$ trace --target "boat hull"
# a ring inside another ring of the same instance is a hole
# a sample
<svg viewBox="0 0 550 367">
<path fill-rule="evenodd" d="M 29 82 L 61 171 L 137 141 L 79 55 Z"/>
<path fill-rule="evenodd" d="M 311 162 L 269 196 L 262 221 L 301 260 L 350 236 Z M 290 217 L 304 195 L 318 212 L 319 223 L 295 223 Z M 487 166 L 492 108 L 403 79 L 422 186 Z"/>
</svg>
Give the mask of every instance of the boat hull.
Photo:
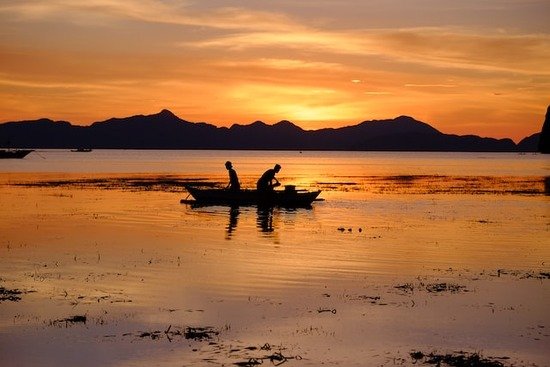
<svg viewBox="0 0 550 367">
<path fill-rule="evenodd" d="M 321 191 L 287 191 L 283 190 L 266 193 L 262 193 L 255 190 L 247 190 L 247 189 L 236 191 L 221 189 L 205 188 L 201 188 L 186 186 L 187 190 L 195 200 L 197 204 L 208 205 L 225 205 L 236 206 L 240 205 L 245 206 L 249 205 L 268 206 L 295 207 L 309 207 L 317 197 Z"/>
<path fill-rule="evenodd" d="M 29 149 L 25 149 L 9 150 L 3 149 L 1 150 L 0 151 L 0 159 L 19 159 L 23 158 L 27 155 L 33 151 L 33 150 Z"/>
</svg>

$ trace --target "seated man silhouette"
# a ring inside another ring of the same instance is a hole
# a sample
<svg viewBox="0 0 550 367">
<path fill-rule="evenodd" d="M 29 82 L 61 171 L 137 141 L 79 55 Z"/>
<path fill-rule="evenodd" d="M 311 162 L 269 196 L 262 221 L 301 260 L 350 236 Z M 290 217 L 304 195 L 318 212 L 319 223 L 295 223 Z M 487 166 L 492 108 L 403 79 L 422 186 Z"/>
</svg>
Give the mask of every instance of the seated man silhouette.
<svg viewBox="0 0 550 367">
<path fill-rule="evenodd" d="M 229 182 L 227 186 L 226 185 L 226 189 L 233 191 L 239 191 L 240 189 L 240 185 L 236 171 L 232 168 L 232 163 L 228 160 L 225 164 L 226 169 L 228 170 L 229 176 Z"/>
<path fill-rule="evenodd" d="M 274 187 L 280 186 L 279 181 L 275 178 L 275 174 L 279 172 L 281 168 L 280 164 L 276 164 L 273 169 L 268 169 L 260 178 L 257 182 L 257 190 L 260 192 L 269 192 L 273 191 Z"/>
</svg>

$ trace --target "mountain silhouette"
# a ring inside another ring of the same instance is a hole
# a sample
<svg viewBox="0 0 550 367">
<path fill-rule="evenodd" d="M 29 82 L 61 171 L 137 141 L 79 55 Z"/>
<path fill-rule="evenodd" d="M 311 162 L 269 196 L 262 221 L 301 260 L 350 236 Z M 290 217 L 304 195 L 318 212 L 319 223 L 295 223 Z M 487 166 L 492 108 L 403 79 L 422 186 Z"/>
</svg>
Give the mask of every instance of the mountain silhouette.
<svg viewBox="0 0 550 367">
<path fill-rule="evenodd" d="M 517 145 L 518 146 L 518 150 L 524 152 L 534 152 L 539 151 L 539 142 L 541 134 L 542 133 L 535 133 L 521 140 Z"/>
<path fill-rule="evenodd" d="M 545 154 L 550 154 L 550 105 L 547 110 L 547 111 L 540 136 L 538 146 L 538 151 Z"/>
<path fill-rule="evenodd" d="M 203 122 L 196 123 L 184 120 L 165 109 L 156 114 L 148 115 L 139 115 L 123 118 L 113 118 L 103 121 L 95 122 L 88 126 L 73 125 L 66 121 L 56 121 L 45 119 L 4 123 L 0 125 L 0 146 L 8 146 L 14 148 L 65 148 L 84 147 L 102 149 L 209 149 L 284 150 L 332 150 L 429 151 L 536 151 L 540 134 L 536 134 L 523 140 L 517 145 L 510 139 L 485 138 L 473 135 L 464 136 L 445 134 L 425 123 L 408 116 L 400 116 L 393 119 L 365 121 L 355 125 L 338 128 L 327 128 L 316 130 L 305 130 L 289 121 L 284 120 L 272 125 L 257 121 L 247 125 L 235 124 L 230 127 L 219 127 Z M 544 125 L 547 137 L 549 128 L 548 114 Z"/>
</svg>

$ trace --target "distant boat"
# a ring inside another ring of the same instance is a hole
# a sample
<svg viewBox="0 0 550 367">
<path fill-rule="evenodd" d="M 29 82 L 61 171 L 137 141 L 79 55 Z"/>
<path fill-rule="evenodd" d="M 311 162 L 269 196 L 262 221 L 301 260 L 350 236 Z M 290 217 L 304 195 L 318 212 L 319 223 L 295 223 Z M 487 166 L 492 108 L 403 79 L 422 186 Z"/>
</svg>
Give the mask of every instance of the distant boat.
<svg viewBox="0 0 550 367">
<path fill-rule="evenodd" d="M 34 151 L 35 150 L 27 149 L 0 149 L 0 159 L 19 159 L 23 158 L 29 154 L 30 153 Z"/>
<path fill-rule="evenodd" d="M 288 207 L 292 208 L 297 207 L 309 207 L 318 196 L 322 190 L 313 191 L 301 190 L 296 190 L 294 186 L 288 186 L 283 190 L 278 190 L 268 193 L 263 193 L 256 190 L 246 189 L 235 191 L 217 188 L 202 188 L 186 185 L 186 189 L 195 200 L 191 202 L 201 205 L 241 205 L 246 206 L 251 205 Z M 189 201 L 182 198 L 181 203 L 191 203 Z"/>
<path fill-rule="evenodd" d="M 71 152 L 90 152 L 93 150 L 89 148 L 79 148 L 77 149 L 72 149 Z"/>
</svg>

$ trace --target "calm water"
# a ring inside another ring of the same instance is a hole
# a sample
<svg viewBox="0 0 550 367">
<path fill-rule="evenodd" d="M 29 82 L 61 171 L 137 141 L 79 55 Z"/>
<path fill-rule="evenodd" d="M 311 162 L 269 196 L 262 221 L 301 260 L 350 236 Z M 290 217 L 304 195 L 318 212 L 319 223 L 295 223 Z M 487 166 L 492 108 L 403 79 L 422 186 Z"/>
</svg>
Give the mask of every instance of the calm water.
<svg viewBox="0 0 550 367">
<path fill-rule="evenodd" d="M 546 275 L 550 269 L 550 200 L 548 182 L 550 163 L 546 156 L 534 154 L 323 152 L 182 151 L 96 151 L 84 153 L 49 150 L 34 153 L 22 160 L 0 160 L 0 287 L 25 290 L 21 302 L 0 302 L 0 357 L 14 365 L 90 365 L 136 366 L 227 365 L 270 354 L 257 348 L 267 343 L 290 358 L 287 365 L 316 366 L 320 364 L 354 366 L 385 365 L 412 365 L 410 351 L 447 353 L 460 350 L 510 358 L 517 365 L 548 366 L 550 287 Z M 276 163 L 282 164 L 279 180 L 305 188 L 321 188 L 323 201 L 313 203 L 312 209 L 284 210 L 259 210 L 254 207 L 231 208 L 219 206 L 197 208 L 179 203 L 187 194 L 180 183 L 197 179 L 224 185 L 228 177 L 223 164 L 231 159 L 245 186 L 253 186 L 259 174 Z M 159 339 L 140 337 L 145 332 L 168 330 L 210 326 L 220 333 L 205 342 L 162 332 Z M 74 325 L 55 321 L 75 315 L 87 315 L 87 325 Z"/>
<path fill-rule="evenodd" d="M 171 151 L 125 150 L 95 150 L 90 153 L 74 153 L 64 150 L 38 150 L 22 160 L 0 160 L 0 172 L 51 172 L 74 173 L 172 173 L 194 175 L 217 175 L 221 171 L 226 160 L 232 160 L 241 175 L 259 175 L 269 166 L 279 163 L 284 167 L 281 176 L 300 177 L 318 176 L 325 177 L 380 175 L 478 175 L 501 176 L 550 176 L 550 165 L 548 157 L 538 154 L 493 153 L 369 152 L 276 151 Z"/>
</svg>

